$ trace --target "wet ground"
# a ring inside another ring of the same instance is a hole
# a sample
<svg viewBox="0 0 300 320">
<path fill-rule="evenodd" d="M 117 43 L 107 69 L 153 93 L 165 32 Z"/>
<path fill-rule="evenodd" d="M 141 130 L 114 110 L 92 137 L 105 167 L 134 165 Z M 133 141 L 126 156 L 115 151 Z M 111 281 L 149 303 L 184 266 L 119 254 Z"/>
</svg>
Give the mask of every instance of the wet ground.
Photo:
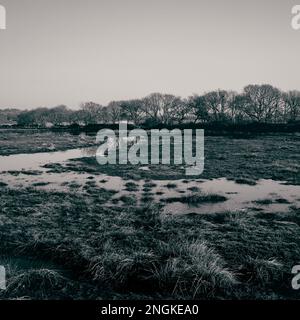
<svg viewBox="0 0 300 320">
<path fill-rule="evenodd" d="M 0 190 L 1 204 L 0 225 L 2 242 L 0 262 L 7 270 L 7 290 L 0 293 L 0 298 L 62 299 L 137 298 L 191 298 L 254 299 L 295 298 L 296 292 L 290 290 L 292 266 L 298 263 L 299 250 L 300 202 L 299 157 L 298 153 L 300 140 L 298 136 L 266 136 L 247 140 L 210 137 L 206 138 L 205 171 L 200 177 L 186 177 L 183 166 L 145 165 L 114 165 L 100 166 L 96 161 L 94 148 L 71 149 L 61 149 L 64 140 L 51 151 L 41 152 L 40 144 L 26 145 L 31 138 L 27 136 L 21 147 L 15 146 L 13 138 L 9 140 L 10 150 L 24 150 L 22 154 L 0 156 Z M 205 279 L 201 286 L 194 288 L 194 283 L 199 283 Z M 178 288 L 178 278 L 183 285 Z"/>
<path fill-rule="evenodd" d="M 144 180 L 133 181 L 125 180 L 121 177 L 102 174 L 93 174 L 82 172 L 63 172 L 59 173 L 53 172 L 44 166 L 53 163 L 64 164 L 71 159 L 90 156 L 95 152 L 95 148 L 79 148 L 66 151 L 0 156 L 1 182 L 13 188 L 26 187 L 33 187 L 47 190 L 70 191 L 70 189 L 82 192 L 86 184 L 91 184 L 103 189 L 117 191 L 107 205 L 114 204 L 119 197 L 133 195 L 139 203 L 144 195 L 155 202 L 164 204 L 164 212 L 174 214 L 197 213 L 212 213 L 228 211 L 239 211 L 251 208 L 258 211 L 270 212 L 279 211 L 288 211 L 291 206 L 300 207 L 300 186 L 294 185 L 289 185 L 284 181 L 276 181 L 269 179 L 259 179 L 255 185 L 242 184 L 223 178 L 208 180 L 203 179 L 177 180 L 156 180 L 150 183 Z M 205 194 L 216 194 L 224 196 L 228 200 L 214 203 L 202 203 L 197 205 L 180 201 L 181 196 L 188 197 L 198 193 Z M 130 190 L 125 186 L 129 183 L 135 184 L 134 190 Z M 151 170 L 146 165 L 138 170 Z M 165 199 L 174 199 L 167 204 Z"/>
</svg>

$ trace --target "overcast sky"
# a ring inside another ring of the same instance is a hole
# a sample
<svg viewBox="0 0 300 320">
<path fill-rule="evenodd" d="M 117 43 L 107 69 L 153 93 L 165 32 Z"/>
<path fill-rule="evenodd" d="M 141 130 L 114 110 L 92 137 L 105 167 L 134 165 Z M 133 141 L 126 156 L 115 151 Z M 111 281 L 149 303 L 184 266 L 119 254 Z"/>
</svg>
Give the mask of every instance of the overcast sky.
<svg viewBox="0 0 300 320">
<path fill-rule="evenodd" d="M 184 96 L 219 88 L 240 90 L 249 83 L 269 83 L 285 90 L 300 89 L 300 30 L 296 31 L 291 28 L 291 8 L 300 1 L 294 0 L 134 0 L 0 0 L 7 10 L 7 31 L 0 30 L 0 108 L 8 107 L 31 108 L 64 104 L 76 109 L 82 101 L 93 101 L 103 104 L 116 100 L 141 97 L 153 92 L 169 93 Z"/>
</svg>

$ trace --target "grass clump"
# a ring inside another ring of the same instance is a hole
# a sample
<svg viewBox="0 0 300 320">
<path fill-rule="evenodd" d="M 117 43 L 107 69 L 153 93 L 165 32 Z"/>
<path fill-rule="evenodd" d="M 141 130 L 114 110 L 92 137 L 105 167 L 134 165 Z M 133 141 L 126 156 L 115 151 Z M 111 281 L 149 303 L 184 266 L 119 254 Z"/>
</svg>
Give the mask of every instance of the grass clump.
<svg viewBox="0 0 300 320">
<path fill-rule="evenodd" d="M 124 204 L 134 206 L 132 205 L 136 205 L 137 201 L 136 197 L 135 196 L 131 196 L 123 195 L 119 198 L 117 199 L 121 201 L 124 203 Z"/>
<path fill-rule="evenodd" d="M 255 180 L 247 178 L 238 178 L 234 180 L 235 182 L 235 183 L 239 184 L 243 184 L 253 186 L 257 184 L 257 182 Z"/>
<path fill-rule="evenodd" d="M 261 200 L 257 200 L 253 202 L 259 205 L 270 205 L 274 202 L 273 201 L 272 199 L 259 199 Z"/>
<path fill-rule="evenodd" d="M 202 203 L 212 203 L 223 202 L 227 200 L 228 199 L 224 196 L 216 194 L 193 194 L 189 195 L 185 195 L 180 197 L 174 197 L 163 199 L 164 202 L 169 203 L 178 202 L 185 203 L 191 206 L 196 206 Z"/>
<path fill-rule="evenodd" d="M 279 262 L 274 258 L 265 259 L 259 258 L 247 257 L 245 260 L 244 267 L 247 271 L 244 276 L 249 278 L 247 279 L 258 284 L 263 284 L 267 285 L 267 283 L 273 282 L 274 284 L 283 281 L 283 275 L 284 271 L 283 264 Z"/>
<path fill-rule="evenodd" d="M 42 186 L 46 186 L 50 184 L 50 182 L 36 182 L 32 184 L 33 186 L 37 187 Z"/>
<path fill-rule="evenodd" d="M 186 189 L 192 192 L 198 192 L 201 190 L 197 187 L 196 186 L 192 187 L 188 187 L 190 188 Z"/>
<path fill-rule="evenodd" d="M 225 267 L 225 263 L 221 257 L 203 241 L 199 240 L 192 242 L 184 240 L 178 242 L 176 246 L 169 243 L 167 244 L 163 243 L 161 249 L 161 254 L 169 256 L 165 262 L 154 270 L 154 280 L 158 282 L 160 288 L 165 291 L 170 292 L 178 297 L 207 298 L 214 296 L 219 291 L 232 289 L 237 282 L 234 273 L 230 271 Z"/>
<path fill-rule="evenodd" d="M 168 183 L 168 184 L 163 187 L 165 187 L 169 189 L 173 189 L 177 188 L 177 184 L 173 183 Z"/>
<path fill-rule="evenodd" d="M 124 190 L 132 192 L 138 191 L 139 185 L 137 183 L 133 182 L 127 182 L 125 185 L 126 189 Z"/>
<path fill-rule="evenodd" d="M 143 186 L 144 188 L 148 188 L 151 189 L 157 186 L 157 184 L 152 182 L 146 182 Z"/>
</svg>

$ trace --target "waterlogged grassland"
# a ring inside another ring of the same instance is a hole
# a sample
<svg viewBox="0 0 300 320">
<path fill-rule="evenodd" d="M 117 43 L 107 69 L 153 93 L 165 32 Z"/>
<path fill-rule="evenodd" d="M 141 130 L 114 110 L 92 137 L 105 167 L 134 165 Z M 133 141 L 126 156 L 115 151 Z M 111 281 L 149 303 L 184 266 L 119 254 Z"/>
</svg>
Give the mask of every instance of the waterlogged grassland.
<svg viewBox="0 0 300 320">
<path fill-rule="evenodd" d="M 65 150 L 93 145 L 94 145 L 95 141 L 94 137 L 86 135 L 73 135 L 69 133 L 65 132 L 54 132 L 46 130 L 36 130 L 20 129 L 18 130 L 0 129 L 0 155 L 7 155 L 24 153 L 28 153 L 45 152 L 59 150 Z"/>
<path fill-rule="evenodd" d="M 49 191 L 45 181 L 38 181 L 40 173 L 33 177 L 37 180 L 33 186 L 15 188 L 4 182 L 0 183 L 0 216 L 1 264 L 7 266 L 7 291 L 0 291 L 1 299 L 27 298 L 32 299 L 100 299 L 104 298 L 125 299 L 137 298 L 164 299 L 180 298 L 191 299 L 299 299 L 299 293 L 291 288 L 292 267 L 300 263 L 300 208 L 284 198 L 274 198 L 273 202 L 285 204 L 290 208 L 286 212 L 278 211 L 267 212 L 266 208 L 272 205 L 271 199 L 257 199 L 256 208 L 244 210 L 228 210 L 216 213 L 209 212 L 182 214 L 168 214 L 162 209 L 166 204 L 179 201 L 193 208 L 208 202 L 224 204 L 231 195 L 220 195 L 212 192 L 205 194 L 201 191 L 201 180 L 197 177 L 186 177 L 181 166 L 149 166 L 140 170 L 135 166 L 99 166 L 92 156 L 60 164 L 50 164 L 43 168 L 54 174 L 71 174 L 88 175 L 83 184 L 76 181 L 65 181 L 65 191 L 56 190 Z M 204 174 L 199 178 L 206 179 L 225 177 L 243 185 L 255 186 L 259 179 L 270 179 L 285 181 L 289 184 L 299 185 L 299 157 L 300 137 L 296 135 L 265 136 L 247 140 L 221 137 L 207 137 L 205 149 L 206 162 Z M 128 194 L 124 194 L 106 187 L 109 177 L 103 178 L 102 173 L 126 179 L 125 188 Z M 178 193 L 155 205 L 153 200 L 158 193 L 164 194 L 169 191 Z M 156 190 L 159 180 L 165 180 L 164 189 Z M 179 191 L 177 179 L 183 179 Z M 136 201 L 139 191 L 142 201 Z M 198 186 L 190 186 L 193 180 Z"/>
<path fill-rule="evenodd" d="M 46 192 L 34 189 L 14 190 L 3 188 L 0 198 L 1 205 L 0 228 L 2 253 L 11 257 L 18 256 L 30 256 L 38 260 L 49 261 L 49 268 L 24 270 L 20 267 L 12 271 L 8 278 L 8 290 L 1 292 L 2 298 L 18 298 L 24 296 L 32 298 L 57 298 L 94 299 L 106 297 L 115 298 L 193 298 L 197 299 L 228 298 L 260 298 L 264 299 L 287 298 L 297 298 L 296 292 L 291 289 L 291 267 L 299 262 L 300 248 L 300 216 L 297 210 L 284 214 L 266 214 L 258 212 L 226 212 L 218 214 L 188 215 L 175 216 L 169 215 L 162 215 L 159 207 L 148 205 L 138 208 L 130 204 L 126 208 L 102 206 L 110 195 L 96 188 L 89 197 L 82 194 Z M 56 269 L 50 268 L 53 263 L 57 265 Z"/>
<path fill-rule="evenodd" d="M 300 135 L 295 134 L 291 135 L 275 135 L 261 136 L 251 139 L 236 139 L 228 137 L 213 137 L 209 136 L 205 138 L 205 162 L 204 171 L 200 179 L 227 178 L 241 184 L 255 185 L 256 181 L 260 179 L 270 179 L 278 181 L 284 181 L 290 184 L 300 185 Z M 103 173 L 112 176 L 119 176 L 125 179 L 130 179 L 137 180 L 144 179 L 161 180 L 194 179 L 193 175 L 188 178 L 185 174 L 185 167 L 177 165 L 149 165 L 146 170 L 137 170 L 143 169 L 144 165 L 106 165 L 100 166 L 97 162 L 95 156 L 73 159 L 68 165 L 54 164 L 48 165 L 54 172 L 65 171 L 88 172 L 96 174 Z"/>
</svg>

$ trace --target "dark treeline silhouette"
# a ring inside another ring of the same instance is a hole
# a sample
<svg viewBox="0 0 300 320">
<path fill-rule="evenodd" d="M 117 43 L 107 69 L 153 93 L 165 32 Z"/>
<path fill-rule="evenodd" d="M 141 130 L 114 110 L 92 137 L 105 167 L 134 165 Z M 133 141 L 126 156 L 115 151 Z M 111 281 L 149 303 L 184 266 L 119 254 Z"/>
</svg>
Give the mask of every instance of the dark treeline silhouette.
<svg viewBox="0 0 300 320">
<path fill-rule="evenodd" d="M 154 93 L 140 99 L 121 101 L 112 101 L 106 107 L 94 102 L 83 103 L 78 110 L 74 111 L 63 105 L 52 108 L 41 108 L 20 112 L 15 117 L 18 126 L 27 127 L 65 127 L 88 126 L 92 127 L 118 123 L 124 120 L 135 126 L 152 127 L 171 127 L 175 125 L 184 127 L 187 123 L 192 126 L 200 124 L 205 127 L 231 126 L 238 127 L 252 123 L 271 126 L 272 127 L 284 124 L 299 123 L 300 117 L 300 91 L 284 92 L 270 85 L 247 85 L 241 94 L 233 91 L 218 90 L 209 92 L 202 95 L 194 95 L 186 99 L 168 94 Z"/>
</svg>

